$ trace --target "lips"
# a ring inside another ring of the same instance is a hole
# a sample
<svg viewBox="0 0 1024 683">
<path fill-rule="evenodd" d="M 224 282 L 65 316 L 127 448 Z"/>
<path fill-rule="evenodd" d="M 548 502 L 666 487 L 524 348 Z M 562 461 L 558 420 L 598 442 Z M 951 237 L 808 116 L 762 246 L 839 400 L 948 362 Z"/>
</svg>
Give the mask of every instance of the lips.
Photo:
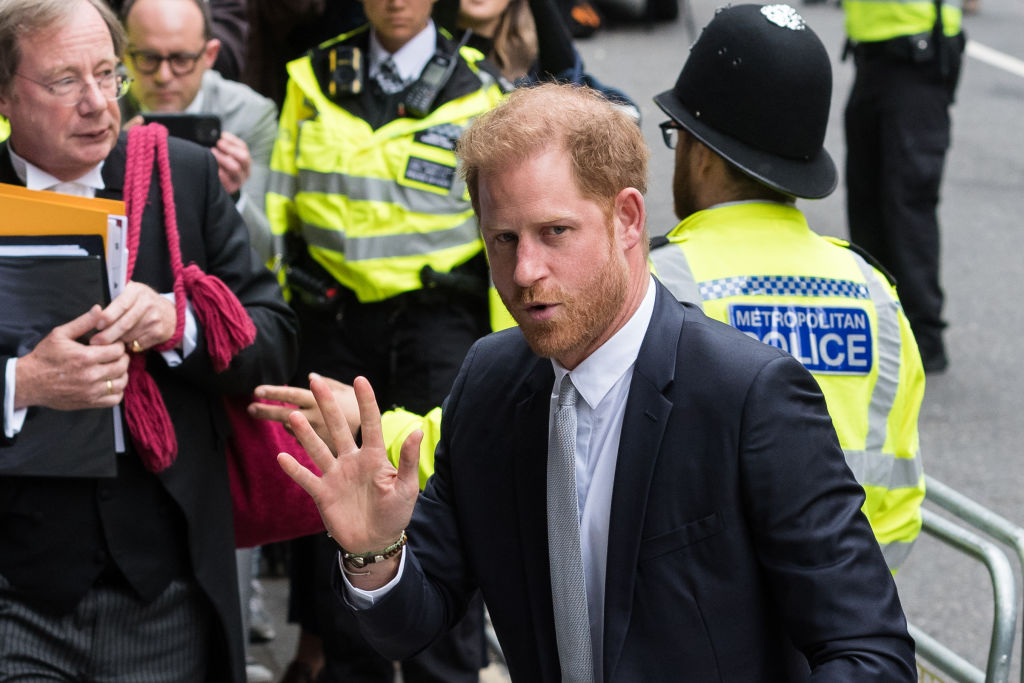
<svg viewBox="0 0 1024 683">
<path fill-rule="evenodd" d="M 84 132 L 75 134 L 78 137 L 90 141 L 101 141 L 111 132 L 109 128 L 104 128 L 97 131 Z"/>
</svg>

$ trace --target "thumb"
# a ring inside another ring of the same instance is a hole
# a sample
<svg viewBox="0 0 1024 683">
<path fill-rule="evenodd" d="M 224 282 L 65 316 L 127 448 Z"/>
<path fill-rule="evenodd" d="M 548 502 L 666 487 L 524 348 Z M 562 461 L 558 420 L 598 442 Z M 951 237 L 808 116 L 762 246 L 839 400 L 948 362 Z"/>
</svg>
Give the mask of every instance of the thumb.
<svg viewBox="0 0 1024 683">
<path fill-rule="evenodd" d="M 97 321 L 102 309 L 98 305 L 94 305 L 91 309 L 74 319 L 54 329 L 63 336 L 71 339 L 76 340 L 95 329 Z"/>
</svg>

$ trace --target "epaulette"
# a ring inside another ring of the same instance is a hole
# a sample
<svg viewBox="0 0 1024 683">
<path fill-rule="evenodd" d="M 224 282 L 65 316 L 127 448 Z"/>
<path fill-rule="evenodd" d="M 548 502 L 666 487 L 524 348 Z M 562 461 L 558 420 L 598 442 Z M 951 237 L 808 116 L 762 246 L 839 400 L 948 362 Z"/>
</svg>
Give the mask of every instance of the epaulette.
<svg viewBox="0 0 1024 683">
<path fill-rule="evenodd" d="M 649 242 L 649 248 L 653 250 L 664 246 L 670 244 L 670 241 L 667 234 L 665 235 L 657 235 L 651 238 Z"/>
<path fill-rule="evenodd" d="M 894 277 L 875 257 L 862 247 L 846 240 L 830 236 L 823 235 L 824 238 L 831 243 L 849 250 L 856 254 L 865 260 L 868 264 L 881 273 L 892 287 L 896 287 L 897 283 Z"/>
</svg>

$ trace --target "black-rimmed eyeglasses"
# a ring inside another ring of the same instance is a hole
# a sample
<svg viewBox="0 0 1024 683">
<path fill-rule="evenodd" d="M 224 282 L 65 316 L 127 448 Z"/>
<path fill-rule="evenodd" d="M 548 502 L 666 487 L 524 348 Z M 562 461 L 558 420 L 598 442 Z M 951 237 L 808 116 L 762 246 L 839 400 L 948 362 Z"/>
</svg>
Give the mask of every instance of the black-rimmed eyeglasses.
<svg viewBox="0 0 1024 683">
<path fill-rule="evenodd" d="M 128 54 L 136 70 L 143 75 L 152 75 L 159 70 L 163 62 L 167 62 L 174 76 L 186 76 L 194 71 L 198 61 L 206 51 L 205 48 L 193 53 L 177 52 L 166 55 L 147 50 L 129 50 Z"/>
<path fill-rule="evenodd" d="M 675 121 L 670 119 L 659 124 L 665 145 L 670 149 L 675 149 L 677 145 L 679 135 L 678 131 L 682 129 Z"/>
</svg>

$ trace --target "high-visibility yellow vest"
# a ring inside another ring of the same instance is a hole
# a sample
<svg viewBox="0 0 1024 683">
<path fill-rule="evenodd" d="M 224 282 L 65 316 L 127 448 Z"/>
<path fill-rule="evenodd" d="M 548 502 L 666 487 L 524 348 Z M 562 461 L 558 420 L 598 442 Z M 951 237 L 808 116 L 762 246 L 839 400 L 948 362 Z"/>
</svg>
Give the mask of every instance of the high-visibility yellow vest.
<svg viewBox="0 0 1024 683">
<path fill-rule="evenodd" d="M 6 140 L 10 133 L 10 127 L 8 121 L 2 116 L 0 116 L 0 141 Z"/>
<path fill-rule="evenodd" d="M 497 81 L 475 63 L 484 57 L 472 48 L 461 49 L 458 75 L 466 79 L 465 66 L 475 80 L 464 94 L 439 105 L 424 118 L 399 117 L 374 130 L 366 121 L 328 98 L 320 88 L 310 55 L 288 63 L 289 80 L 271 164 L 271 177 L 267 200 L 267 215 L 275 236 L 294 231 L 301 234 L 312 257 L 362 302 L 378 301 L 421 288 L 420 272 L 424 265 L 445 273 L 481 253 L 482 243 L 464 181 L 459 178 L 453 144 L 476 116 L 492 108 L 504 95 Z M 367 31 L 366 27 L 324 43 L 321 48 L 352 41 Z"/>
<path fill-rule="evenodd" d="M 933 0 L 843 0 L 847 37 L 856 42 L 873 42 L 889 40 L 901 36 L 911 36 L 931 32 L 936 22 L 935 4 Z M 942 0 L 942 26 L 944 35 L 953 36 L 961 32 L 962 12 L 960 0 Z"/>
<path fill-rule="evenodd" d="M 652 249 L 650 260 L 659 279 L 678 299 L 698 303 L 708 316 L 730 324 L 751 336 L 789 351 L 813 373 L 824 395 L 847 462 L 867 496 L 863 508 L 891 569 L 895 571 L 906 557 L 921 528 L 920 506 L 925 493 L 917 424 L 926 382 L 917 346 L 894 289 L 887 279 L 842 241 L 813 234 L 801 212 L 792 206 L 767 202 L 739 202 L 701 211 L 689 216 L 668 234 L 668 244 Z"/>
</svg>

